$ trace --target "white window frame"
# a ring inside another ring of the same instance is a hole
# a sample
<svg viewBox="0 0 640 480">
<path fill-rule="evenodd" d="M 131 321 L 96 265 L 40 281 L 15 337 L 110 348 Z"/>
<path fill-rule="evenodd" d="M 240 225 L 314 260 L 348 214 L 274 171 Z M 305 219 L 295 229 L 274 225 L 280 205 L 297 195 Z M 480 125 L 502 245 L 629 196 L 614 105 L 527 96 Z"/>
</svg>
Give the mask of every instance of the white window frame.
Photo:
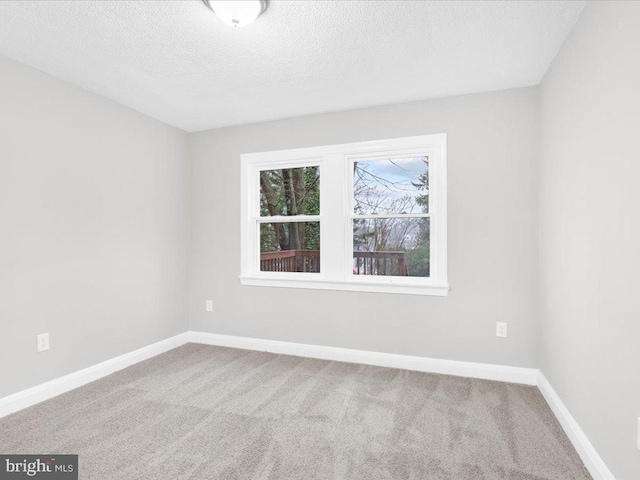
<svg viewBox="0 0 640 480">
<path fill-rule="evenodd" d="M 449 289 L 447 274 L 447 138 L 445 133 L 412 137 L 287 150 L 241 154 L 241 271 L 240 280 L 242 285 L 338 290 L 442 296 L 447 296 Z M 353 162 L 372 158 L 407 157 L 427 156 L 429 164 L 430 271 L 429 278 L 414 277 L 354 275 L 352 266 L 353 250 L 352 220 L 353 216 Z M 259 264 L 259 224 L 274 221 L 290 222 L 295 221 L 320 221 L 320 273 L 284 272 L 261 272 Z M 318 165 L 320 174 L 320 216 L 260 217 L 260 195 L 259 172 L 263 170 L 304 167 Z"/>
</svg>

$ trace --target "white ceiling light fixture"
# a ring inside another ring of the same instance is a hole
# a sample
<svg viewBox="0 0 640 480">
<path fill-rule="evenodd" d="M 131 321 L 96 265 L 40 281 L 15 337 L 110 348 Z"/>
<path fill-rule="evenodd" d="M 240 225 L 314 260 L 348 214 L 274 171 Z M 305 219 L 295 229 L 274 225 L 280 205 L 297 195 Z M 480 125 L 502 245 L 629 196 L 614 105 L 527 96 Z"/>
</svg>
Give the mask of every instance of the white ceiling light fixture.
<svg viewBox="0 0 640 480">
<path fill-rule="evenodd" d="M 267 4 L 267 0 L 202 0 L 220 19 L 229 25 L 235 27 L 243 27 L 251 23 L 262 13 L 266 10 Z"/>
</svg>

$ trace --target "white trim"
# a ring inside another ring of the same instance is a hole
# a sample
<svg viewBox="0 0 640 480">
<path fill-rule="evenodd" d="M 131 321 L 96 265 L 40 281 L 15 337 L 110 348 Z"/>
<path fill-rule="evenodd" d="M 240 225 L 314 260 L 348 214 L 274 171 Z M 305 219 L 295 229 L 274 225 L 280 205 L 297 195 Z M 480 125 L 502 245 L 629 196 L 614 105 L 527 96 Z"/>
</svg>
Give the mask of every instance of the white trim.
<svg viewBox="0 0 640 480">
<path fill-rule="evenodd" d="M 189 338 L 189 331 L 105 361 L 92 366 L 24 390 L 0 399 L 0 418 L 12 413 L 49 399 L 94 381 L 135 364 L 187 343 Z"/>
<path fill-rule="evenodd" d="M 315 345 L 189 331 L 139 349 L 0 399 L 0 418 L 74 389 L 189 342 L 321 359 L 467 377 L 515 383 L 537 386 L 592 476 L 596 480 L 615 480 L 615 478 L 547 379 L 538 369 L 429 358 Z"/>
<path fill-rule="evenodd" d="M 277 151 L 241 154 L 241 256 L 240 281 L 242 285 L 332 290 L 338 290 L 442 296 L 447 296 L 449 291 L 447 273 L 447 133 Z M 353 274 L 353 256 L 352 219 L 369 218 L 430 218 L 430 246 L 431 274 L 430 278 L 371 276 L 365 279 Z M 425 156 L 429 158 L 429 214 L 353 215 L 353 162 L 390 157 Z M 286 272 L 285 276 L 260 271 L 260 252 L 259 224 L 274 222 L 319 221 L 321 239 L 320 272 L 310 276 L 296 272 Z M 320 172 L 320 215 L 260 217 L 259 210 L 260 199 L 259 172 L 265 170 L 317 165 Z"/>
<path fill-rule="evenodd" d="M 361 148 L 362 144 L 367 147 L 368 142 L 352 144 L 348 147 L 356 153 L 345 154 L 346 199 L 345 204 L 347 211 L 347 224 L 345 228 L 345 258 L 352 258 L 353 246 L 352 220 L 360 218 L 430 218 L 430 278 L 408 277 L 414 285 L 424 284 L 426 288 L 422 290 L 416 288 L 403 291 L 399 293 L 447 296 L 449 289 L 437 289 L 432 294 L 433 289 L 427 288 L 429 284 L 448 285 L 447 260 L 447 133 L 415 137 L 394 139 L 393 145 L 384 141 L 378 142 L 373 152 L 371 148 Z M 381 160 L 391 158 L 427 157 L 429 173 L 429 210 L 427 214 L 357 215 L 353 211 L 355 206 L 353 190 L 355 162 Z M 397 286 L 388 283 L 388 277 L 371 276 L 366 283 L 362 283 L 360 277 L 353 274 L 351 265 L 347 265 L 346 279 L 364 285 L 371 284 L 375 281 L 380 281 L 389 286 L 383 291 L 391 293 Z M 369 290 L 360 286 L 357 290 L 378 292 L 377 287 Z M 393 277 L 398 281 L 407 281 L 407 277 Z"/>
<path fill-rule="evenodd" d="M 190 336 L 190 342 L 196 343 L 283 354 L 327 360 L 395 368 L 499 381 L 531 385 L 535 385 L 538 377 L 538 369 L 439 359 L 342 348 L 242 337 L 191 331 Z"/>
<path fill-rule="evenodd" d="M 567 408 L 541 371 L 537 369 L 480 363 L 437 359 L 349 349 L 234 336 L 191 331 L 190 342 L 196 343 L 276 353 L 320 359 L 411 370 L 531 385 L 537 386 L 567 435 L 594 480 L 615 480 L 615 478 Z"/>
<path fill-rule="evenodd" d="M 293 216 L 256 216 L 254 220 L 259 224 L 266 223 L 284 223 L 307 222 L 318 222 L 322 220 L 321 215 L 297 215 Z"/>
<path fill-rule="evenodd" d="M 360 215 L 352 214 L 350 220 L 359 219 L 382 219 L 405 218 L 430 218 L 432 213 L 405 213 L 401 214 L 372 214 Z"/>
<path fill-rule="evenodd" d="M 563 428 L 586 467 L 594 480 L 615 480 L 615 478 L 595 449 L 584 432 L 546 378 L 542 372 L 539 372 L 537 384 L 540 391 Z"/>
<path fill-rule="evenodd" d="M 295 274 L 289 273 L 269 272 L 268 276 L 264 273 L 253 276 L 243 276 L 239 277 L 242 285 L 254 286 L 295 288 L 306 289 L 333 290 L 368 292 L 438 296 L 444 297 L 448 295 L 450 289 L 449 285 L 443 285 L 403 281 L 405 277 L 371 277 L 366 280 L 335 280 L 325 279 L 318 274 L 305 274 L 301 273 Z"/>
</svg>

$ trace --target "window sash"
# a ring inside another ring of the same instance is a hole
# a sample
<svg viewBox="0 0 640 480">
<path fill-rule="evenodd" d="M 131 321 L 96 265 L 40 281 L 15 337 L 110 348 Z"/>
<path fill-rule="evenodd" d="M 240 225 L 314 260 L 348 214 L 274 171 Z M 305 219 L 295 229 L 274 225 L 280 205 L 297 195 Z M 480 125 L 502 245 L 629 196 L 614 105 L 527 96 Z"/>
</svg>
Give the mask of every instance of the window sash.
<svg viewBox="0 0 640 480">
<path fill-rule="evenodd" d="M 246 285 L 401 293 L 444 296 L 448 293 L 446 246 L 446 134 L 407 138 L 269 152 L 242 154 L 242 202 L 241 282 Z M 385 218 L 430 218 L 430 277 L 366 276 L 353 274 L 353 221 L 359 219 L 381 219 Z M 354 214 L 353 177 L 353 162 L 381 159 L 420 157 L 429 157 L 429 213 L 415 213 L 363 215 Z M 260 242 L 259 231 L 261 223 L 302 222 L 320 222 L 321 267 L 319 273 L 291 272 L 260 272 Z M 320 215 L 260 216 L 259 187 L 259 171 L 301 167 L 318 165 L 320 178 Z"/>
<path fill-rule="evenodd" d="M 357 153 L 345 156 L 347 172 L 347 203 L 349 212 L 345 243 L 345 257 L 348 261 L 345 266 L 345 276 L 348 281 L 362 280 L 363 276 L 353 272 L 353 255 L 354 249 L 353 226 L 353 220 L 362 219 L 424 218 L 433 218 L 434 210 L 431 204 L 428 213 L 355 214 L 355 208 L 356 204 L 354 187 L 355 163 L 372 162 L 391 159 L 398 160 L 422 157 L 426 157 L 430 174 L 429 183 L 429 194 L 431 198 L 431 190 L 433 181 L 431 177 L 432 165 L 432 157 L 438 158 L 438 152 L 430 145 L 429 147 L 402 149 L 389 149 L 372 153 Z M 379 282 L 383 283 L 396 282 L 430 283 L 434 277 L 432 267 L 434 262 L 433 241 L 433 225 L 429 231 L 429 257 L 430 273 L 429 277 L 382 275 L 368 275 L 364 277 L 366 282 Z"/>
<path fill-rule="evenodd" d="M 271 216 L 273 217 L 264 216 L 255 218 L 256 223 L 300 223 L 312 221 L 321 221 L 321 215 L 296 215 L 294 216 Z"/>
<path fill-rule="evenodd" d="M 251 275 L 269 277 L 269 276 L 289 278 L 307 277 L 316 278 L 322 275 L 324 262 L 322 252 L 320 256 L 320 273 L 302 272 L 283 272 L 261 271 L 261 250 L 260 225 L 271 223 L 295 223 L 316 222 L 320 223 L 320 249 L 323 250 L 323 238 L 322 217 L 324 196 L 323 165 L 324 157 L 317 157 L 313 158 L 299 158 L 288 160 L 283 160 L 256 162 L 250 172 L 250 178 L 254 189 L 249 188 L 249 196 L 242 198 L 249 200 L 253 226 L 250 234 L 253 238 L 253 243 L 251 255 L 252 259 L 250 267 Z M 264 216 L 260 215 L 260 197 L 261 193 L 260 182 L 260 173 L 266 171 L 299 168 L 305 167 L 317 167 L 320 180 L 320 198 L 319 215 L 307 215 L 301 214 L 288 216 L 284 215 Z M 242 188 L 246 188 L 243 180 Z"/>
<path fill-rule="evenodd" d="M 388 214 L 362 215 L 358 215 L 352 214 L 351 217 L 353 219 L 374 219 L 397 218 L 429 218 L 432 216 L 431 213 L 417 213 L 413 214 Z"/>
</svg>

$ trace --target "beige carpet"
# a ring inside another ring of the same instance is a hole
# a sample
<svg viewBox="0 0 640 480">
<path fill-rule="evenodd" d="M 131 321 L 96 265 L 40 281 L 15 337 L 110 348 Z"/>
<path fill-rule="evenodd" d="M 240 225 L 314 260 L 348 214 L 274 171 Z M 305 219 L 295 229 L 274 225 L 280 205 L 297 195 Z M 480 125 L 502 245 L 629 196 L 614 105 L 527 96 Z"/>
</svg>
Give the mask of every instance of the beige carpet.
<svg viewBox="0 0 640 480">
<path fill-rule="evenodd" d="M 0 419 L 0 453 L 78 453 L 81 479 L 223 479 L 345 479 L 548 480 L 579 480 L 591 478 L 536 387 L 334 362 L 208 346 L 189 344 L 33 407 Z"/>
</svg>

